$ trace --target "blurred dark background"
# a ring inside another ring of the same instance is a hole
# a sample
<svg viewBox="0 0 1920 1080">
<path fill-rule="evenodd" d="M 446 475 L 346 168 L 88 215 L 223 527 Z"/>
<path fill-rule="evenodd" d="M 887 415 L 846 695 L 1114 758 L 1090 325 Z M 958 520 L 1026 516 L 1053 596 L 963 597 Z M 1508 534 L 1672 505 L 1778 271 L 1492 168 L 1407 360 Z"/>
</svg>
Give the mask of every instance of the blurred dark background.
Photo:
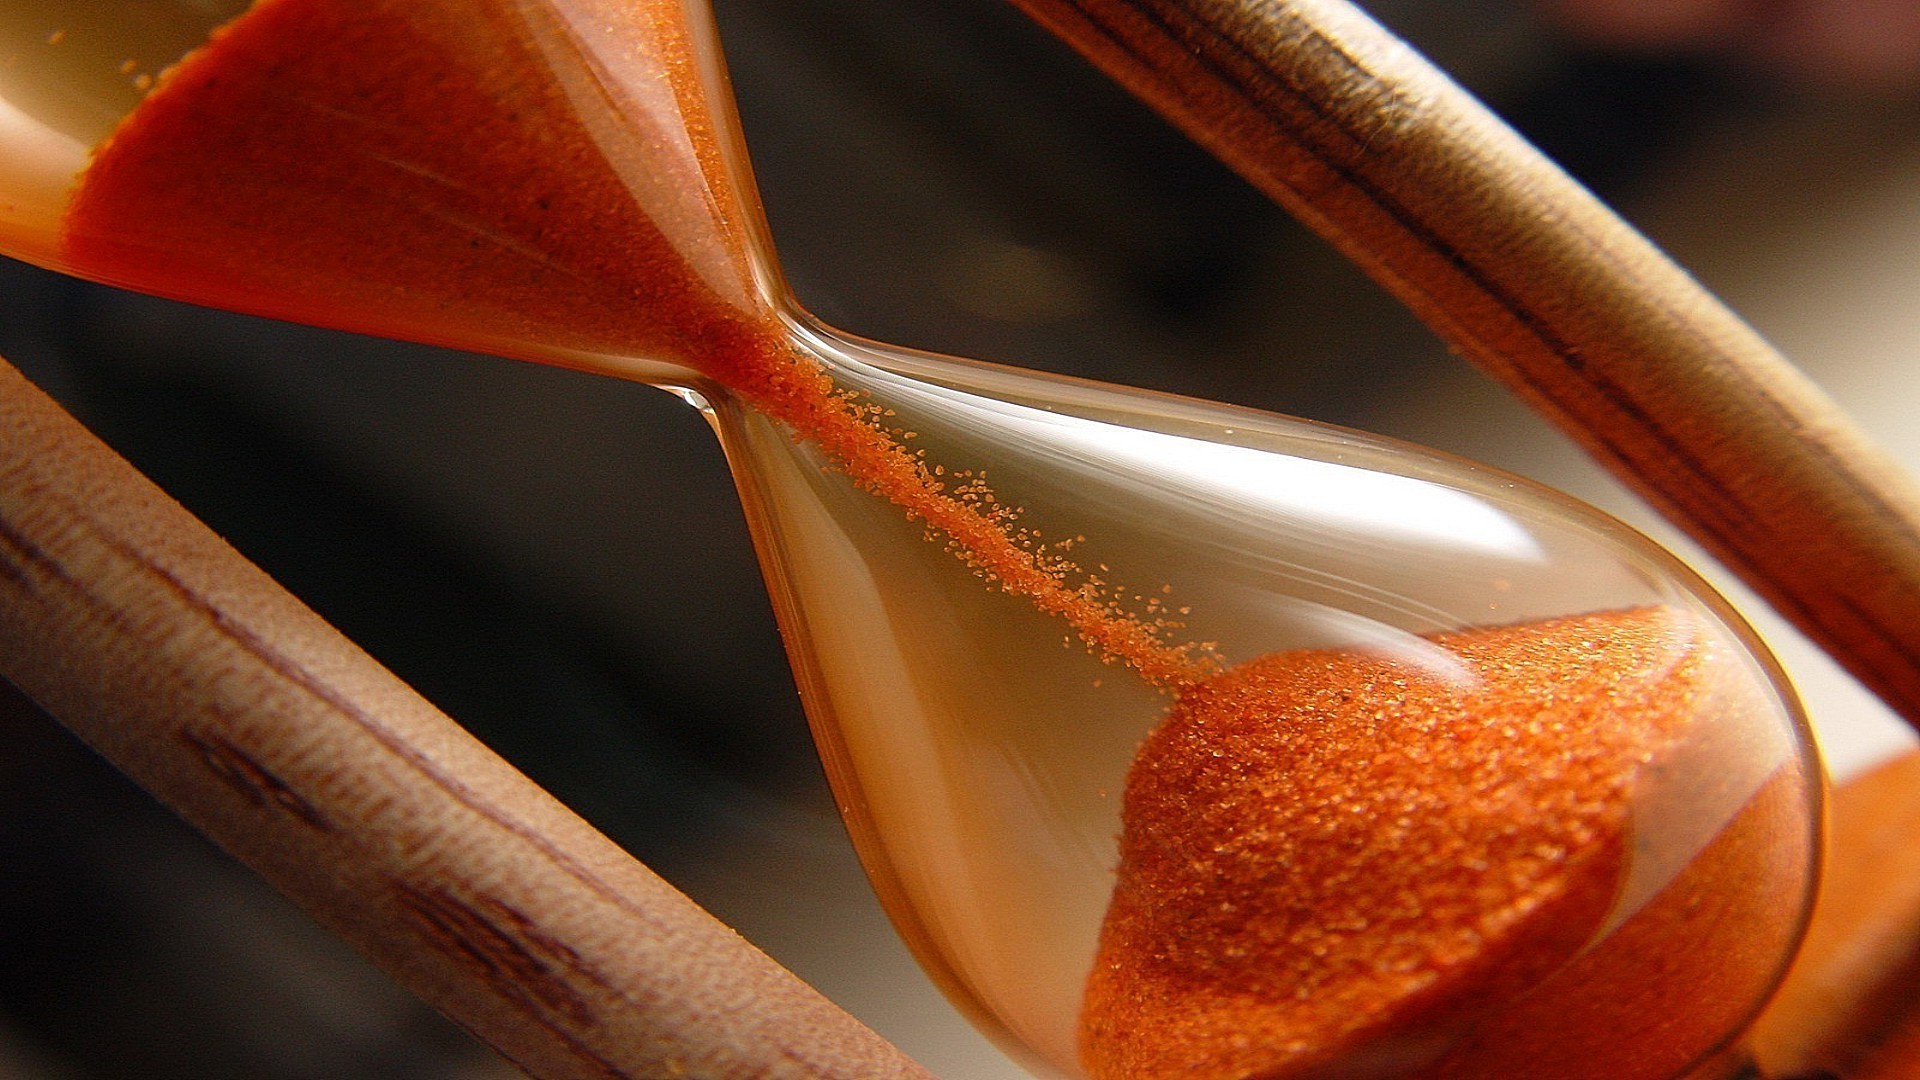
<svg viewBox="0 0 1920 1080">
<path fill-rule="evenodd" d="M 722 461 L 700 418 L 673 396 L 601 378 L 261 322 L 131 296 L 0 263 L 0 351 L 223 534 L 415 686 L 670 879 L 942 1073 L 957 1078 L 1019 1075 L 947 1012 L 891 939 L 834 822 Z M 1317 241 L 1005 5 L 974 0 L 720 0 L 718 13 L 756 169 L 785 269 L 801 301 L 831 324 L 892 342 L 1237 402 L 1416 438 L 1540 476 L 1635 515 L 1632 504 Z M 483 1078 L 515 1075 L 353 958 L 16 698 L 0 704 L 0 1079 Z M 1911 400 L 1892 387 L 1920 276 L 1891 222 L 1920 226 L 1920 110 L 1899 80 L 1855 88 L 1738 64 L 1716 49 L 1657 47 L 1619 35 L 1577 36 L 1519 0 L 1383 0 L 1371 8 L 1694 266 L 1865 403 Z M 1866 726 L 1867 757 L 1897 740 L 1845 686 L 1836 709 Z M 1858 243 L 1822 247 L 1846 227 Z"/>
</svg>

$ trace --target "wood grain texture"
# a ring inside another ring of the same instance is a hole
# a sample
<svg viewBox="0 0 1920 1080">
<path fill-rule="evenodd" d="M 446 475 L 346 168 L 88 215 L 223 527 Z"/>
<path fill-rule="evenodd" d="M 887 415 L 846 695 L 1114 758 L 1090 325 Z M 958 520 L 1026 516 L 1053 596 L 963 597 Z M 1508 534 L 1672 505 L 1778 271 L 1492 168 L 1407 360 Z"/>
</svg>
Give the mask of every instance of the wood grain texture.
<svg viewBox="0 0 1920 1080">
<path fill-rule="evenodd" d="M 0 672 L 136 780 L 435 1005 L 538 1078 L 899 1078 L 927 1076 L 903 1055 L 732 933 L 435 710 L 193 519 L 10 368 L 0 363 Z"/>
<path fill-rule="evenodd" d="M 1910 721 L 1920 725 L 1920 492 L 1829 400 L 1734 314 L 1451 81 L 1343 0 L 1013 0 L 1342 250 L 1461 352 L 1517 392 L 1722 560 Z"/>
</svg>

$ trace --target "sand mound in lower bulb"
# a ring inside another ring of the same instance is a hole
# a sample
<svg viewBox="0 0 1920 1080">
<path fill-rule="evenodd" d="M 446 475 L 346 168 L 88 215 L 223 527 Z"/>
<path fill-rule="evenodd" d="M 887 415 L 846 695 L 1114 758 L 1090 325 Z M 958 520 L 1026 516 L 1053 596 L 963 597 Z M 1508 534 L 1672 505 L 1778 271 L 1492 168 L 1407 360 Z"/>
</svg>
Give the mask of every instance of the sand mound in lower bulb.
<svg viewBox="0 0 1920 1080">
<path fill-rule="evenodd" d="M 1273 654 L 1236 667 L 1186 692 L 1139 751 L 1127 781 L 1118 876 L 1079 1026 L 1082 1062 L 1094 1078 L 1163 1078 L 1674 1076 L 1717 1047 L 1771 981 L 1794 932 L 1810 842 L 1790 827 L 1802 777 L 1786 765 L 1742 791 L 1727 824 L 1684 853 L 1662 887 L 1621 912 L 1622 888 L 1646 840 L 1635 800 L 1675 751 L 1742 708 L 1765 707 L 1750 676 L 1673 609 L 1646 608 L 1433 637 L 1401 658 L 1332 649 Z"/>
</svg>

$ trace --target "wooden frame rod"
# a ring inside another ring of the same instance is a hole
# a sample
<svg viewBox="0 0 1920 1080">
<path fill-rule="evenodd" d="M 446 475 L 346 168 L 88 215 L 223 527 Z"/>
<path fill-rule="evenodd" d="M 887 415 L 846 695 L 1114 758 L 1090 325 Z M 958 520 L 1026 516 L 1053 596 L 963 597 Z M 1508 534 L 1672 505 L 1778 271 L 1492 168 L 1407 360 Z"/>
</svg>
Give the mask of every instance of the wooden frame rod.
<svg viewBox="0 0 1920 1080">
<path fill-rule="evenodd" d="M 929 1074 L 662 881 L 415 694 L 197 522 L 12 369 L 0 362 L 0 672 L 125 772 L 432 1003 L 538 1078 L 909 1078 Z"/>
<path fill-rule="evenodd" d="M 1729 566 L 1908 720 L 1920 727 L 1920 492 L 1821 392 L 1702 287 L 1444 75 L 1344 0 L 1013 0 L 1338 247 L 1461 352 L 1511 388 Z"/>
</svg>

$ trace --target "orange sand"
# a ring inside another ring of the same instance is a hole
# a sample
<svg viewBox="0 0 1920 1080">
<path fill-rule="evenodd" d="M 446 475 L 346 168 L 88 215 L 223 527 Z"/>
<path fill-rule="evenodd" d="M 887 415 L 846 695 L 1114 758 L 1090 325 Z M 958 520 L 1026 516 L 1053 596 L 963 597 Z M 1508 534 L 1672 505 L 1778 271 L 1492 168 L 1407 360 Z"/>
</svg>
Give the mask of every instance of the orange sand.
<svg viewBox="0 0 1920 1080">
<path fill-rule="evenodd" d="M 606 6 L 657 45 L 681 116 L 694 121 L 682 148 L 609 137 L 619 113 L 582 118 L 530 35 L 566 36 L 480 0 L 264 0 L 175 68 L 95 156 L 67 217 L 66 254 L 75 268 L 102 280 L 215 306 L 364 332 L 578 364 L 578 353 L 661 358 L 692 366 L 818 447 L 856 482 L 947 537 L 955 554 L 987 580 L 1067 622 L 1098 655 L 1129 664 L 1152 684 L 1179 687 L 1212 670 L 1204 649 L 1166 641 L 1163 619 L 1132 611 L 1063 556 L 1024 536 L 981 484 L 953 490 L 864 403 L 837 390 L 818 362 L 796 350 L 753 284 L 740 195 L 725 168 L 678 4 L 649 0 Z M 637 174 L 673 165 L 706 186 L 696 219 Z M 726 253 L 722 284 L 713 280 L 712 250 Z"/>
<path fill-rule="evenodd" d="M 1772 973 L 1797 911 L 1768 886 L 1792 890 L 1809 858 L 1804 835 L 1776 831 L 1799 787 L 1785 780 L 1770 787 L 1761 816 L 1701 860 L 1710 877 L 1687 873 L 1621 931 L 1577 962 L 1591 970 L 1518 1007 L 1528 1024 L 1506 1022 L 1514 1000 L 1577 956 L 1612 907 L 1630 847 L 1630 806 L 1641 771 L 1688 731 L 1716 679 L 1715 663 L 1673 611 L 1651 608 L 1436 637 L 1465 667 L 1448 679 L 1373 655 L 1305 650 L 1259 658 L 1187 691 L 1138 752 L 1126 786 L 1118 879 L 1081 1015 L 1082 1060 L 1094 1078 L 1213 1080 L 1307 1076 L 1539 1076 L 1540 1040 L 1592 1042 L 1574 1075 L 1667 1077 L 1725 1037 Z M 1642 1031 L 1618 1027 L 1617 1004 L 1634 996 Z M 1643 1073 L 1605 1064 L 1651 1058 L 1667 1070 Z M 1759 874 L 1730 900 L 1725 875 Z M 1733 1003 L 1678 1000 L 1724 990 Z"/>
</svg>

